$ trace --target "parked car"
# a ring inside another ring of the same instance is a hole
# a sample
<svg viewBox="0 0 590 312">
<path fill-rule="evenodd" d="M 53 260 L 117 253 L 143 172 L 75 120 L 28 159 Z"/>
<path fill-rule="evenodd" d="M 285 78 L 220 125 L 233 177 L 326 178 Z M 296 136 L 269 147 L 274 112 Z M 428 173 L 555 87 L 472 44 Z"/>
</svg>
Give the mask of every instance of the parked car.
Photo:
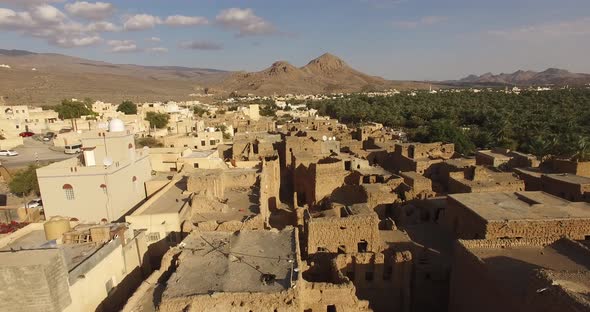
<svg viewBox="0 0 590 312">
<path fill-rule="evenodd" d="M 31 137 L 35 135 L 35 133 L 28 131 L 24 132 L 21 132 L 19 135 L 22 137 Z"/>
<path fill-rule="evenodd" d="M 61 129 L 57 132 L 60 134 L 71 132 L 72 132 L 72 129 L 68 128 L 65 128 Z"/>
<path fill-rule="evenodd" d="M 43 206 L 42 199 L 40 198 L 36 198 L 38 199 L 34 199 L 27 203 L 27 208 L 34 208 Z"/>
<path fill-rule="evenodd" d="M 43 138 L 43 141 L 49 141 L 53 139 L 56 135 L 54 132 L 47 132 Z"/>
<path fill-rule="evenodd" d="M 64 153 L 67 154 L 73 154 L 80 153 L 82 150 L 82 144 L 80 143 L 76 143 L 78 144 L 67 145 L 65 146 Z"/>
<path fill-rule="evenodd" d="M 15 156 L 19 155 L 19 153 L 13 150 L 0 150 L 0 156 Z"/>
</svg>

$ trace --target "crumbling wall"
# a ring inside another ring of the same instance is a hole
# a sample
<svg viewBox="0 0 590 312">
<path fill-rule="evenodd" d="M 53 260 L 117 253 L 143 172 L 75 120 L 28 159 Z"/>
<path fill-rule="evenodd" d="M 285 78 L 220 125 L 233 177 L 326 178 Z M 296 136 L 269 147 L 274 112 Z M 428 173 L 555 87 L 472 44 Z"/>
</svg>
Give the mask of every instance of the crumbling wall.
<svg viewBox="0 0 590 312">
<path fill-rule="evenodd" d="M 412 263 L 412 255 L 410 251 L 400 251 L 386 257 L 383 253 L 367 253 L 341 254 L 336 257 L 333 262 L 334 269 L 346 276 L 348 280 L 352 281 L 357 289 L 357 296 L 362 299 L 368 300 L 375 311 L 410 311 L 411 301 L 410 291 L 411 287 Z"/>
<path fill-rule="evenodd" d="M 192 312 L 210 311 L 217 312 L 269 311 L 286 312 L 298 312 L 302 311 L 294 289 L 288 289 L 290 290 L 273 293 L 213 293 L 205 295 L 197 295 L 184 297 L 168 298 L 164 297 L 159 308 L 159 312 L 177 312 L 181 311 Z"/>
<path fill-rule="evenodd" d="M 263 161 L 262 168 L 262 173 L 260 177 L 260 213 L 267 224 L 270 216 L 270 210 L 277 209 L 280 199 L 280 194 L 281 176 L 279 158 L 269 159 Z"/>
<path fill-rule="evenodd" d="M 310 165 L 311 176 L 310 178 L 314 181 L 310 181 L 314 187 L 312 196 L 308 196 L 308 205 L 311 206 L 319 202 L 330 195 L 337 188 L 344 185 L 344 180 L 347 173 L 344 169 L 344 165 L 342 161 L 338 159 L 333 159 L 333 162 L 323 163 L 321 161 Z"/>
<path fill-rule="evenodd" d="M 213 169 L 211 170 L 200 170 L 194 174 L 189 177 L 187 183 L 187 191 L 191 192 L 211 198 L 224 198 L 224 190 L 226 186 L 226 179 L 223 178 L 223 171 L 218 169 Z"/>
<path fill-rule="evenodd" d="M 341 250 L 348 253 L 361 251 L 372 252 L 379 252 L 382 245 L 378 230 L 379 220 L 376 214 L 371 214 L 353 215 L 346 217 L 323 217 L 310 219 L 307 224 L 308 235 L 307 240 L 308 254 L 313 254 L 317 252 L 327 252 L 336 254 Z"/>
<path fill-rule="evenodd" d="M 224 186 L 228 189 L 233 188 L 249 188 L 256 184 L 258 176 L 255 170 L 230 169 L 223 172 L 223 182 Z"/>
<path fill-rule="evenodd" d="M 333 311 L 352 312 L 365 312 L 372 311 L 369 307 L 369 302 L 363 300 L 359 300 L 356 295 L 356 290 L 353 284 L 349 282 L 336 284 L 334 283 L 303 282 L 301 292 L 301 311 L 327 311 L 329 305 L 335 308 Z"/>
</svg>

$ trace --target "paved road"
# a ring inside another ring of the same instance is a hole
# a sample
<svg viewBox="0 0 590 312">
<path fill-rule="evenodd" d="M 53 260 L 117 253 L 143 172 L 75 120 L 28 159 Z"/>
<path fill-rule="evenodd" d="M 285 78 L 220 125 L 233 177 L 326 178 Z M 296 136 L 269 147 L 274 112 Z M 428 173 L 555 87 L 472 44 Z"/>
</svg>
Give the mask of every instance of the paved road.
<svg viewBox="0 0 590 312">
<path fill-rule="evenodd" d="M 36 140 L 30 137 L 28 138 L 24 138 L 24 145 L 13 149 L 20 154 L 17 156 L 0 156 L 0 161 L 4 167 L 9 168 L 26 167 L 29 163 L 44 162 L 51 162 L 63 160 L 69 158 L 77 156 L 75 155 L 69 155 L 49 149 L 51 144 Z"/>
</svg>

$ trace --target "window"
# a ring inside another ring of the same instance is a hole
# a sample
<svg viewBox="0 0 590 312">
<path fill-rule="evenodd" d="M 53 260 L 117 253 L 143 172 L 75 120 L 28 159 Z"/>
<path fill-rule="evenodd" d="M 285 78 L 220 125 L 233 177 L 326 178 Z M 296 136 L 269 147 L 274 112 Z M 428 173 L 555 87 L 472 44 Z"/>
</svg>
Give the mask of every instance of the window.
<svg viewBox="0 0 590 312">
<path fill-rule="evenodd" d="M 128 149 L 133 149 L 133 144 L 129 143 L 128 145 Z"/>
<path fill-rule="evenodd" d="M 63 187 L 62 187 L 65 193 L 65 196 L 67 200 L 74 200 L 75 198 L 73 187 L 69 184 L 64 184 Z"/>
<path fill-rule="evenodd" d="M 148 234 L 148 241 L 152 242 L 157 241 L 161 240 L 160 239 L 160 233 L 158 232 L 152 232 Z"/>
<path fill-rule="evenodd" d="M 342 245 L 338 247 L 338 254 L 346 254 L 346 247 L 343 245 Z"/>
<path fill-rule="evenodd" d="M 210 142 L 210 145 L 215 145 L 216 143 L 216 141 L 214 140 L 210 140 L 209 144 Z"/>
<path fill-rule="evenodd" d="M 100 187 L 103 191 L 106 195 L 107 193 L 107 186 L 105 184 L 101 184 Z"/>
<path fill-rule="evenodd" d="M 358 244 L 358 252 L 361 253 L 367 252 L 368 245 L 367 241 L 363 240 L 361 240 Z"/>
<path fill-rule="evenodd" d="M 335 305 L 328 305 L 327 308 L 327 310 L 325 311 L 330 312 L 337 312 L 336 307 Z"/>
<path fill-rule="evenodd" d="M 201 140 L 201 146 L 206 146 L 206 141 L 205 140 Z"/>
<path fill-rule="evenodd" d="M 194 168 L 199 168 L 199 164 L 197 163 L 195 163 L 193 164 Z"/>
</svg>

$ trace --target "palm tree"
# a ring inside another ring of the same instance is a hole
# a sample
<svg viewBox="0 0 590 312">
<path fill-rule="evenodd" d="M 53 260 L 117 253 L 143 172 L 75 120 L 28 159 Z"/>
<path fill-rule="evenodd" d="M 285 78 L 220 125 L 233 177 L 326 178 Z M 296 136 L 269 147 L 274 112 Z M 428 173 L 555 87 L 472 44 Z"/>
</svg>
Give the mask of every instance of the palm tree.
<svg viewBox="0 0 590 312">
<path fill-rule="evenodd" d="M 590 161 L 590 139 L 589 141 L 587 137 L 580 137 L 575 148 L 576 151 L 572 158 L 572 159 L 577 161 L 580 162 L 586 161 Z"/>
</svg>

